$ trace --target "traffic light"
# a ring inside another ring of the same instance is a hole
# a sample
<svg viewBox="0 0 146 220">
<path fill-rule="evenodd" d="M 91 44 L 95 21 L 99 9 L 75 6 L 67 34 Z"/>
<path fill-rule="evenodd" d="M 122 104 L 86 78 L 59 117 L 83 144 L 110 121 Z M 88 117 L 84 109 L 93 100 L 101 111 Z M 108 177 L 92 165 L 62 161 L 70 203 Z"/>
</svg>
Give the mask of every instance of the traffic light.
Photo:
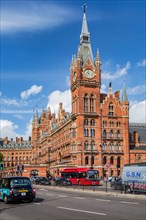
<svg viewBox="0 0 146 220">
<path fill-rule="evenodd" d="M 18 164 L 16 170 L 19 171 L 20 170 L 20 166 Z"/>
<path fill-rule="evenodd" d="M 24 171 L 24 165 L 22 163 L 21 168 L 21 170 Z"/>
<path fill-rule="evenodd" d="M 2 171 L 4 168 L 4 164 L 2 162 L 0 165 L 0 170 Z"/>
</svg>

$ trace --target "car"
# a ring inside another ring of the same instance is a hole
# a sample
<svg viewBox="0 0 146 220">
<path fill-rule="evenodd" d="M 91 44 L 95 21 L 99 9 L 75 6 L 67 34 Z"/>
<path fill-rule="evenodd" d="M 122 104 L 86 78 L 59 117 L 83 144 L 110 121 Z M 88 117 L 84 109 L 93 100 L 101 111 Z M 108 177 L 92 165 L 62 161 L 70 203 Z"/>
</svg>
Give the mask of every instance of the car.
<svg viewBox="0 0 146 220">
<path fill-rule="evenodd" d="M 55 185 L 64 186 L 71 186 L 72 184 L 72 183 L 69 179 L 65 178 L 58 178 L 56 179 L 55 180 Z"/>
<path fill-rule="evenodd" d="M 36 196 L 36 192 L 34 188 L 33 188 L 31 183 L 30 178 L 26 177 L 10 176 L 12 177 L 7 177 L 0 179 L 0 200 L 4 201 L 5 204 L 10 203 L 8 202 L 15 201 L 26 200 L 30 202 L 32 202 Z"/>
<path fill-rule="evenodd" d="M 51 185 L 51 181 L 46 177 L 39 177 L 35 179 L 35 184 L 40 185 Z"/>
<path fill-rule="evenodd" d="M 111 188 L 114 190 L 124 190 L 124 185 L 122 181 L 122 179 L 118 179 L 111 182 Z"/>
</svg>

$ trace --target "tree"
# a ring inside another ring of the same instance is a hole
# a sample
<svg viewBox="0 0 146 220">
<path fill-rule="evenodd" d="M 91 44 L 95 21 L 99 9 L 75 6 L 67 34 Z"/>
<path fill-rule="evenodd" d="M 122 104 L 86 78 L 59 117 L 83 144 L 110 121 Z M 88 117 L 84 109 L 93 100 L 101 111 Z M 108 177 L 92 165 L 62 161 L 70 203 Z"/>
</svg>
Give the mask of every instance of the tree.
<svg viewBox="0 0 146 220">
<path fill-rule="evenodd" d="M 0 163 L 3 162 L 3 155 L 4 154 L 0 153 Z"/>
</svg>

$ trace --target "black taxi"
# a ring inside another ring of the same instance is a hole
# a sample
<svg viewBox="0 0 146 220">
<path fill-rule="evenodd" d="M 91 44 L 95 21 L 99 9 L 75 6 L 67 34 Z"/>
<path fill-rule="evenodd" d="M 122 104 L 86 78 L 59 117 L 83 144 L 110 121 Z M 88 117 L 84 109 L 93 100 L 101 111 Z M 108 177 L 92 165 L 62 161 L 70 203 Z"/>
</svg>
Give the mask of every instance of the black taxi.
<svg viewBox="0 0 146 220">
<path fill-rule="evenodd" d="M 14 177 L 9 177 L 1 178 L 0 181 L 0 200 L 3 200 L 5 204 L 6 204 L 12 201 L 19 200 L 27 200 L 30 202 L 32 202 L 34 199 L 36 195 L 35 189 L 33 189 L 30 179 L 28 177 L 12 176 Z"/>
</svg>

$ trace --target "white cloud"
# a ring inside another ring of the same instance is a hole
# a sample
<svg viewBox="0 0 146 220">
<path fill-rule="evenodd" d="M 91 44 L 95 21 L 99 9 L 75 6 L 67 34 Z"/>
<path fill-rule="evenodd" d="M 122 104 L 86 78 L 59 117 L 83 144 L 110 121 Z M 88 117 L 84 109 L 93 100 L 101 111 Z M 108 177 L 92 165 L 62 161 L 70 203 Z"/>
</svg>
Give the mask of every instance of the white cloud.
<svg viewBox="0 0 146 220">
<path fill-rule="evenodd" d="M 106 93 L 106 85 L 104 84 L 101 85 L 101 91 L 100 89 L 101 93 Z"/>
<path fill-rule="evenodd" d="M 117 68 L 116 72 L 112 73 L 108 71 L 103 71 L 101 77 L 103 78 L 101 79 L 110 80 L 114 80 L 119 78 L 127 74 L 128 71 L 131 67 L 131 65 L 129 61 L 128 61 L 125 66 L 126 67 L 121 68 L 119 64 L 117 64 Z"/>
<path fill-rule="evenodd" d="M 53 92 L 48 96 L 48 101 L 49 99 L 47 107 L 50 106 L 51 110 L 52 113 L 56 112 L 54 113 L 58 114 L 59 103 L 63 102 L 61 103 L 63 103 L 63 108 L 64 108 L 66 112 L 71 112 L 71 94 L 70 90 L 67 90 L 62 92 L 58 90 Z"/>
<path fill-rule="evenodd" d="M 27 99 L 29 96 L 34 95 L 35 95 L 41 92 L 43 88 L 42 86 L 33 85 L 32 87 L 31 85 L 31 88 L 25 91 L 21 92 L 21 98 L 23 99 Z"/>
<path fill-rule="evenodd" d="M 9 139 L 12 138 L 18 137 L 18 135 L 15 130 L 18 129 L 18 126 L 16 125 L 12 122 L 8 120 L 0 120 L 0 126 L 1 130 L 0 128 L 1 132 L 0 137 L 5 138 L 3 137 L 8 137 Z"/>
<path fill-rule="evenodd" d="M 9 33 L 21 31 L 30 31 L 47 28 L 48 29 L 61 25 L 61 24 L 69 22 L 72 15 L 73 15 L 72 11 L 68 8 L 66 8 L 61 5 L 54 4 L 50 2 L 47 3 L 39 1 L 35 1 L 27 2 L 29 1 L 24 1 L 24 2 L 20 4 L 19 2 L 16 3 L 17 5 L 9 3 L 5 4 L 2 4 L 1 9 L 1 32 L 4 33 Z"/>
<path fill-rule="evenodd" d="M 127 93 L 130 95 L 136 95 L 144 93 L 146 90 L 146 86 L 144 85 L 139 85 L 132 88 L 128 88 L 127 90 Z"/>
<path fill-rule="evenodd" d="M 140 61 L 136 64 L 136 66 L 141 67 L 145 67 L 146 65 L 146 59 L 144 59 Z"/>
<path fill-rule="evenodd" d="M 18 134 L 16 130 L 19 128 L 18 126 L 11 121 L 7 120 L 5 120 L 1 119 L 0 122 L 0 132 L 1 130 L 0 137 L 3 138 L 8 137 L 9 141 L 11 138 L 15 139 L 17 137 L 23 137 L 24 140 L 28 140 L 28 137 L 31 136 L 32 126 L 31 124 L 32 120 L 26 125 L 26 130 L 24 135 L 20 134 Z"/>
<path fill-rule="evenodd" d="M 129 118 L 130 122 L 133 122 L 146 123 L 146 100 L 144 100 L 139 102 L 137 101 L 132 102 L 134 103 L 130 103 L 130 107 L 131 105 L 129 112 Z"/>
<path fill-rule="evenodd" d="M 15 106 L 19 106 L 20 104 L 17 100 L 13 99 L 11 99 L 1 98 L 0 101 L 1 105 L 13 106 L 11 105 Z"/>
</svg>

